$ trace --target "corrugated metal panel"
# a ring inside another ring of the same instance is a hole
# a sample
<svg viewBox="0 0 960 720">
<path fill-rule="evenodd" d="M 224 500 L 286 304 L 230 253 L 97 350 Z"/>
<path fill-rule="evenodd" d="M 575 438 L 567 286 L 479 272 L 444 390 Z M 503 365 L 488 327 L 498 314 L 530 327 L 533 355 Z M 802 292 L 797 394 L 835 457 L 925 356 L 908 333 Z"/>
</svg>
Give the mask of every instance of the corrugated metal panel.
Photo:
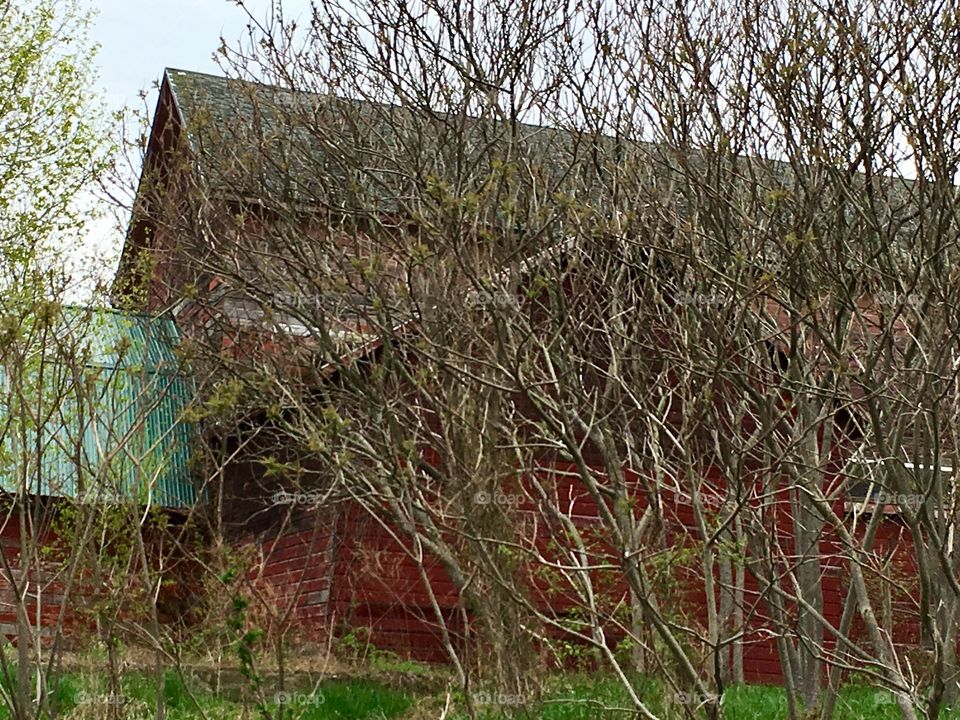
<svg viewBox="0 0 960 720">
<path fill-rule="evenodd" d="M 0 370 L 3 391 L 0 406 L 0 433 L 5 434 L 0 462 L 0 488 L 12 492 L 26 479 L 31 493 L 97 499 L 132 498 L 174 508 L 192 503 L 196 495 L 189 463 L 196 430 L 184 415 L 194 394 L 194 385 L 177 354 L 178 332 L 172 320 L 101 310 L 67 309 L 63 313 L 59 331 L 83 348 L 82 363 L 64 362 L 48 347 L 41 372 L 39 364 L 17 380 Z M 23 412 L 23 389 L 29 398 L 30 412 Z M 83 378 L 75 376 L 80 366 Z M 11 414 L 11 405 L 20 408 Z"/>
</svg>

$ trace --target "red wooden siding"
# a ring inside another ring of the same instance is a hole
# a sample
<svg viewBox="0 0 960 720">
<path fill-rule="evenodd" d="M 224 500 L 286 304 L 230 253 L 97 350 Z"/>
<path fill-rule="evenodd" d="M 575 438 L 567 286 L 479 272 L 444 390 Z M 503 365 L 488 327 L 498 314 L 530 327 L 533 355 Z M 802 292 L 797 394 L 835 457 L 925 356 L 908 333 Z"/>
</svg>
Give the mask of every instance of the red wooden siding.
<svg viewBox="0 0 960 720">
<path fill-rule="evenodd" d="M 281 606 L 291 608 L 290 619 L 302 638 L 323 640 L 329 631 L 340 636 L 351 632 L 360 640 L 417 660 L 440 662 L 447 660 L 434 610 L 419 565 L 386 528 L 357 506 L 343 505 L 304 514 L 292 527 L 276 536 L 266 532 L 259 538 L 245 538 L 256 546 L 259 559 L 253 571 L 257 581 L 271 586 Z M 745 587 L 745 611 L 748 631 L 743 639 L 745 676 L 748 682 L 776 683 L 782 676 L 767 600 L 761 596 L 757 581 L 747 572 Z M 553 476 L 557 493 L 562 496 L 581 533 L 590 538 L 598 559 L 615 562 L 616 556 L 603 539 L 604 531 L 592 502 L 571 472 Z M 847 588 L 846 560 L 840 555 L 838 539 L 828 532 L 819 543 L 823 570 L 824 616 L 832 624 L 839 624 Z M 704 585 L 695 561 L 673 566 L 677 589 L 665 599 L 689 622 L 706 629 Z M 455 643 L 461 642 L 461 596 L 438 561 L 429 558 L 424 562 L 430 588 Z M 884 520 L 877 539 L 874 557 L 889 556 L 908 588 L 912 577 L 911 538 L 896 516 Z M 697 539 L 690 499 L 664 493 L 665 547 L 680 547 Z M 915 601 L 910 593 L 891 597 L 895 627 L 894 641 L 905 650 L 918 647 L 920 634 Z M 531 575 L 530 593 L 540 607 L 561 617 L 574 603 L 567 590 L 553 588 Z M 784 490 L 769 525 L 777 528 L 777 539 L 789 563 L 793 549 L 786 494 Z M 599 575 L 594 579 L 602 585 L 607 607 L 628 597 L 628 589 L 615 571 L 607 582 Z M 550 538 L 549 524 L 539 517 L 536 544 L 545 550 Z M 519 506 L 517 518 L 534 517 L 535 508 Z M 614 641 L 623 634 L 611 626 L 609 635 Z M 853 634 L 862 638 L 863 629 L 855 623 Z M 883 602 L 877 593 L 875 607 L 879 613 Z M 826 635 L 826 647 L 833 647 L 833 641 Z M 542 470 L 549 475 L 556 467 Z"/>
</svg>

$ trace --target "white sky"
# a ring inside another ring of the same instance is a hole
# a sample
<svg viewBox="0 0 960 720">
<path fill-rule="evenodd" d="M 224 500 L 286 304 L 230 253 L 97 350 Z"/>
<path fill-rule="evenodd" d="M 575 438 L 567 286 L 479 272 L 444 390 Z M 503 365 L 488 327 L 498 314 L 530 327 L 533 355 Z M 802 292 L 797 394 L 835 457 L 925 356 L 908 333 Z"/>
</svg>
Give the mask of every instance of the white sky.
<svg viewBox="0 0 960 720">
<path fill-rule="evenodd" d="M 165 66 L 215 73 L 220 72 L 212 57 L 223 36 L 232 45 L 244 35 L 247 16 L 232 0 L 89 0 L 96 14 L 90 34 L 92 40 L 101 46 L 96 62 L 103 99 L 111 111 L 126 107 L 141 109 L 145 105 L 138 93 L 147 91 L 146 105 L 152 114 L 157 98 L 156 84 Z M 80 262 L 90 263 L 92 254 L 113 269 L 122 247 L 126 218 L 109 217 L 92 224 L 86 246 L 78 251 Z M 284 15 L 290 19 L 304 16 L 309 6 L 308 0 L 284 0 Z M 269 8 L 269 0 L 251 0 L 246 4 L 256 14 L 263 17 Z"/>
<path fill-rule="evenodd" d="M 111 105 L 139 104 L 137 93 L 159 79 L 165 66 L 217 73 L 217 66 L 212 57 L 222 35 L 230 43 L 239 39 L 244 33 L 247 15 L 231 0 L 90 0 L 97 14 L 91 34 L 93 40 L 102 46 L 98 59 L 101 82 Z M 309 5 L 308 0 L 284 0 L 284 13 L 291 19 L 303 16 Z M 265 15 L 270 5 L 269 0 L 248 0 L 247 6 L 259 16 Z M 155 101 L 157 95 L 153 92 L 150 100 Z"/>
</svg>

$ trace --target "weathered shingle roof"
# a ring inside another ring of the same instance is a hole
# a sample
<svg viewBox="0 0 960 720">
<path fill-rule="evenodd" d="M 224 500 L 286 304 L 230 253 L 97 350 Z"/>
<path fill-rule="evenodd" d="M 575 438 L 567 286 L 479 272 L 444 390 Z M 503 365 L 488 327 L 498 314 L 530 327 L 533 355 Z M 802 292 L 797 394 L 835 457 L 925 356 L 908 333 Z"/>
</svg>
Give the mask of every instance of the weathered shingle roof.
<svg viewBox="0 0 960 720">
<path fill-rule="evenodd" d="M 308 196 L 325 195 L 336 185 L 345 181 L 345 175 L 336 162 L 336 153 L 322 147 L 311 131 L 321 119 L 309 116 L 309 99 L 273 87 L 201 73 L 168 68 L 164 73 L 185 133 L 186 145 L 195 159 L 201 178 L 213 192 L 235 199 L 296 201 Z M 290 113 L 301 115 L 300 122 L 290 123 Z"/>
<path fill-rule="evenodd" d="M 586 160 L 585 145 L 612 140 L 524 123 L 506 125 L 495 117 L 479 118 L 424 111 L 389 104 L 288 90 L 279 87 L 172 68 L 164 72 L 186 133 L 188 146 L 197 160 L 200 173 L 212 187 L 233 196 L 265 197 L 339 206 L 353 204 L 350 199 L 362 196 L 363 207 L 392 212 L 414 193 L 405 185 L 420 172 L 421 179 L 443 177 L 447 169 L 485 174 L 509 137 L 512 152 L 541 174 L 543 189 L 566 181 L 581 182 L 583 177 L 570 177 L 571 157 Z"/>
</svg>

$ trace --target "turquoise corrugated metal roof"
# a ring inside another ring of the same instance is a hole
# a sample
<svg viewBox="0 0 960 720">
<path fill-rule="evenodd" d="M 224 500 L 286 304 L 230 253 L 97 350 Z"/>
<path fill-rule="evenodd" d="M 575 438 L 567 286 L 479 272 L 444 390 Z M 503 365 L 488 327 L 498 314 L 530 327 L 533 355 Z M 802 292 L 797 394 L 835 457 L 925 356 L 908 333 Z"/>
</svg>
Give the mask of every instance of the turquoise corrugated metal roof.
<svg viewBox="0 0 960 720">
<path fill-rule="evenodd" d="M 12 492 L 27 482 L 31 493 L 105 500 L 136 497 L 145 502 L 170 507 L 188 506 L 196 497 L 190 466 L 194 427 L 184 415 L 194 394 L 194 385 L 176 352 L 180 336 L 172 319 L 102 310 L 66 308 L 58 319 L 57 334 L 68 341 L 42 349 L 43 364 L 35 363 L 26 374 L 6 373 L 1 366 L 0 430 L 3 434 L 3 456 L 0 460 L 0 489 Z M 65 357 L 80 357 L 80 361 L 66 361 Z"/>
</svg>

